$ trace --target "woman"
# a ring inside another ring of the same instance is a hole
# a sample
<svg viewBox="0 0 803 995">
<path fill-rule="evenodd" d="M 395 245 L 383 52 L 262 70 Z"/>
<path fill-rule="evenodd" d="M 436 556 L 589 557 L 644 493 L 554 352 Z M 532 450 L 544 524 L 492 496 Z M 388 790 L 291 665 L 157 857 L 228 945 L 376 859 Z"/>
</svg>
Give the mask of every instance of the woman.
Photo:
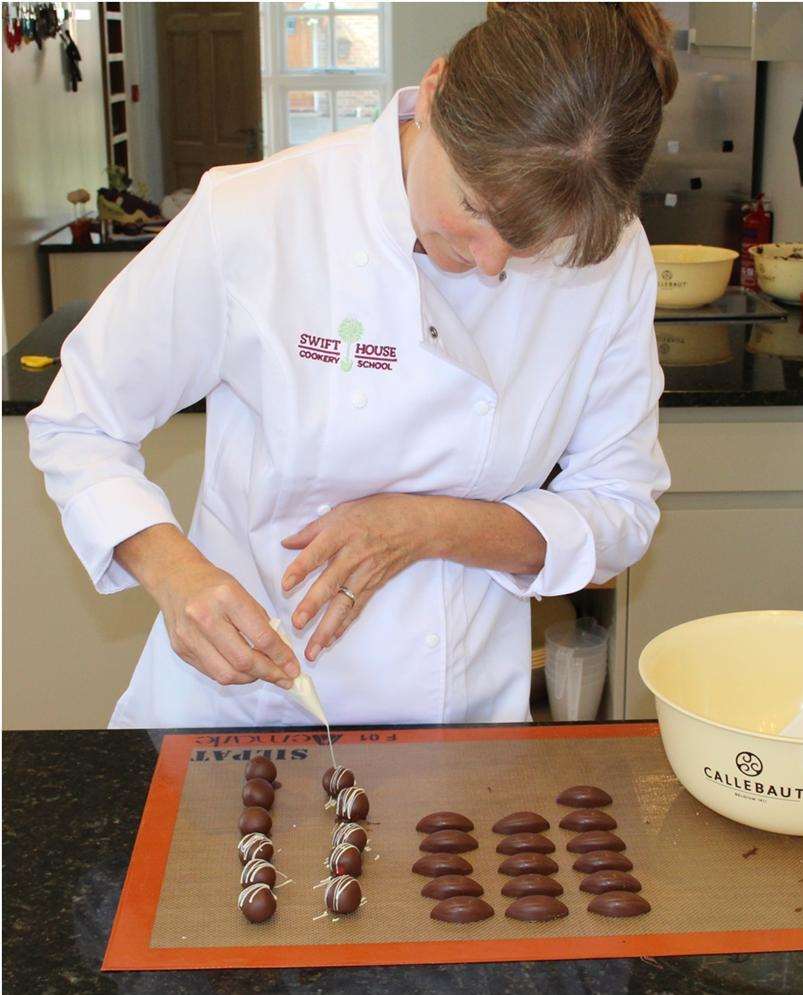
<svg viewBox="0 0 803 995">
<path fill-rule="evenodd" d="M 655 501 L 670 480 L 657 440 L 657 404 L 663 385 L 652 327 L 656 280 L 648 244 L 634 211 L 636 189 L 676 82 L 667 26 L 650 4 L 490 4 L 489 18 L 431 66 L 419 87 L 399 91 L 373 126 L 334 135 L 256 163 L 208 170 L 188 207 L 107 288 L 63 347 L 61 371 L 43 404 L 29 415 L 31 454 L 62 514 L 66 534 L 101 594 L 142 583 L 161 609 L 135 672 L 110 721 L 112 727 L 245 726 L 309 721 L 285 692 L 306 656 L 328 716 L 335 723 L 519 721 L 529 718 L 529 598 L 574 591 L 617 574 L 644 554 L 659 517 Z M 183 536 L 163 492 L 145 478 L 138 444 L 154 428 L 202 396 L 208 400 L 204 475 L 189 534 Z M 293 648 L 278 637 L 270 621 L 280 620 Z"/>
</svg>

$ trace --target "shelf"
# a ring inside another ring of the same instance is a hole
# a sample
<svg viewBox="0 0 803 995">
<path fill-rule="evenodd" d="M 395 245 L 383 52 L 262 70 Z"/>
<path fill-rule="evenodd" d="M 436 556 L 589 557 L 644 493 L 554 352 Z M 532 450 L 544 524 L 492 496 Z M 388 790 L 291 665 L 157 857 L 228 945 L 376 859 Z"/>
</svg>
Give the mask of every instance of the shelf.
<svg viewBox="0 0 803 995">
<path fill-rule="evenodd" d="M 714 322 L 726 322 L 783 321 L 787 320 L 787 313 L 781 306 L 765 296 L 737 287 L 729 287 L 723 297 L 709 305 L 690 309 L 671 309 L 656 307 L 654 319 L 655 323 Z"/>
</svg>

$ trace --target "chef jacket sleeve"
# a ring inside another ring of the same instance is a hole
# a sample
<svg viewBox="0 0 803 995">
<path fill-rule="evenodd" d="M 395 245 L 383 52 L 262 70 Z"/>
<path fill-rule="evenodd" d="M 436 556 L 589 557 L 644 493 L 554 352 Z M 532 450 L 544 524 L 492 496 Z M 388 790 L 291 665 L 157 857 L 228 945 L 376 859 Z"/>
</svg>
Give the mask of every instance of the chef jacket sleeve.
<svg viewBox="0 0 803 995">
<path fill-rule="evenodd" d="M 603 583 L 640 559 L 647 550 L 659 518 L 657 499 L 670 485 L 669 471 L 658 441 L 658 402 L 664 387 L 653 323 L 657 281 L 651 272 L 629 317 L 615 330 L 599 364 L 581 416 L 559 464 L 560 472 L 546 488 L 527 488 L 502 501 L 525 516 L 544 536 L 547 546 L 544 566 L 536 575 L 518 575 L 491 570 L 491 576 L 506 589 L 522 597 L 553 596 L 577 591 L 592 583 Z"/>
<path fill-rule="evenodd" d="M 100 593 L 111 593 L 136 585 L 136 580 L 113 559 L 114 546 L 136 533 L 159 522 L 178 525 L 165 492 L 145 477 L 140 442 L 176 412 L 204 397 L 218 382 L 226 331 L 227 308 L 219 255 L 212 224 L 211 207 L 214 171 L 205 173 L 192 199 L 149 245 L 144 248 L 107 287 L 66 340 L 61 352 L 61 369 L 42 404 L 27 415 L 31 461 L 44 473 L 46 490 L 58 506 L 66 536 Z"/>
</svg>

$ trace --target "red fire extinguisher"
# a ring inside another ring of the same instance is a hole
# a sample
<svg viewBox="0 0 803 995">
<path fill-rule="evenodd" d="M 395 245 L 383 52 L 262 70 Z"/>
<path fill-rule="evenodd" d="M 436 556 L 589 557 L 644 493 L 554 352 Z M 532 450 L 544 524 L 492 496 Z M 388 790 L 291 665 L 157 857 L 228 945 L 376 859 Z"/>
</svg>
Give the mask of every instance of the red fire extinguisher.
<svg viewBox="0 0 803 995">
<path fill-rule="evenodd" d="M 748 251 L 752 246 L 769 243 L 772 239 L 772 225 L 773 219 L 772 212 L 765 209 L 763 194 L 759 194 L 754 202 L 743 205 L 741 238 L 740 247 L 740 286 L 753 290 L 758 288 L 753 258 Z"/>
</svg>

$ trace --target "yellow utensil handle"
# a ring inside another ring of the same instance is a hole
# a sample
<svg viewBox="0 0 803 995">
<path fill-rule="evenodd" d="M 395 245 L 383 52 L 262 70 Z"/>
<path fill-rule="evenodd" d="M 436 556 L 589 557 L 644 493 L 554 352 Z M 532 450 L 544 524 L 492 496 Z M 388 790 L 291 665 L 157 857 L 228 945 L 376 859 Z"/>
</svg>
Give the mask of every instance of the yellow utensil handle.
<svg viewBox="0 0 803 995">
<path fill-rule="evenodd" d="M 20 358 L 20 362 L 22 366 L 31 369 L 42 369 L 57 362 L 57 359 L 53 357 L 40 355 L 25 355 Z"/>
</svg>

